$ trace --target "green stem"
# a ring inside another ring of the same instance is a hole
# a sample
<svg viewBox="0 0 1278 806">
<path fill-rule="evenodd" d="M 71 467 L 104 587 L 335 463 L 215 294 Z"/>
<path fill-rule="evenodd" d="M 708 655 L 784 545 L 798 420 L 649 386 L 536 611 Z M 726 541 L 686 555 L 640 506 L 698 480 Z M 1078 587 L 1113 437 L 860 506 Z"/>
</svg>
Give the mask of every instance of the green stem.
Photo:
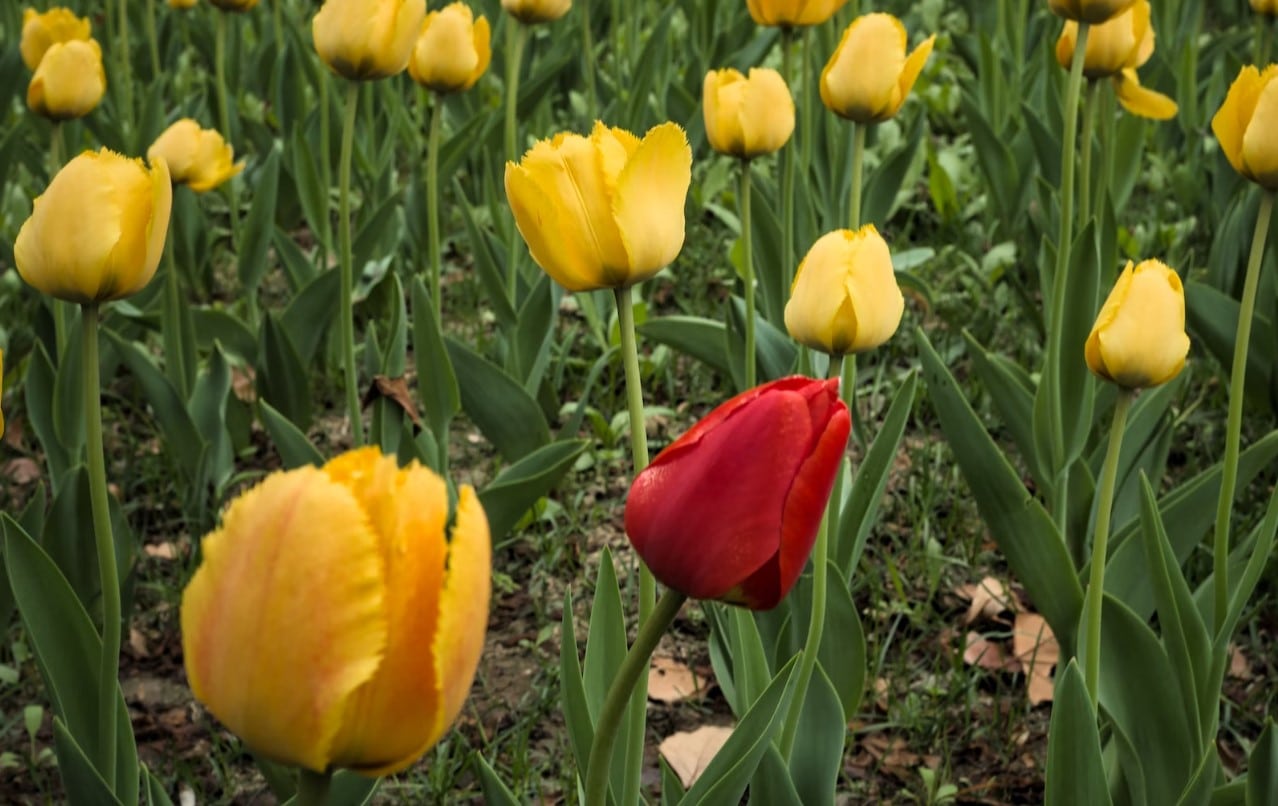
<svg viewBox="0 0 1278 806">
<path fill-rule="evenodd" d="M 1269 56 L 1271 49 L 1273 26 L 1274 24 L 1268 15 L 1261 15 L 1258 21 L 1259 33 L 1256 64 L 1263 66 L 1269 64 Z"/>
<path fill-rule="evenodd" d="M 347 83 L 339 168 L 339 180 L 340 318 L 345 390 L 354 447 L 364 445 L 364 439 L 354 347 L 353 266 L 350 201 L 351 167 L 355 123 L 358 107 L 360 83 L 352 81 Z"/>
<path fill-rule="evenodd" d="M 1099 103 L 1099 146 L 1102 164 L 1099 180 L 1094 190 L 1094 210 L 1098 215 L 1102 213 L 1106 199 L 1110 197 L 1113 185 L 1115 141 L 1115 117 L 1113 107 L 1114 95 L 1107 82 L 1099 82 L 1101 99 Z"/>
<path fill-rule="evenodd" d="M 118 9 L 119 25 L 117 46 L 119 51 L 118 57 L 121 73 L 121 85 L 123 100 L 123 112 L 122 119 L 126 135 L 131 135 L 133 127 L 133 92 L 131 66 L 128 15 L 127 11 L 128 5 L 126 0 L 119 0 Z"/>
<path fill-rule="evenodd" d="M 330 772 L 318 773 L 304 768 L 299 770 L 298 786 L 295 797 L 291 802 L 291 806 L 323 806 L 327 803 L 332 781 L 332 776 Z"/>
<path fill-rule="evenodd" d="M 505 142 L 506 157 L 509 162 L 516 162 L 519 156 L 517 152 L 517 112 L 518 90 L 522 57 L 529 33 L 529 28 L 514 18 L 508 18 L 506 79 Z M 507 294 L 512 304 L 517 305 L 518 260 L 520 237 L 512 221 L 509 236 L 507 262 Z"/>
<path fill-rule="evenodd" d="M 741 160 L 740 198 L 743 272 L 744 278 L 744 293 L 746 309 L 745 326 L 745 353 L 744 357 L 745 389 L 753 388 L 757 382 L 755 334 L 755 284 L 752 245 L 751 210 L 751 169 L 749 160 Z"/>
<path fill-rule="evenodd" d="M 436 322 L 442 322 L 442 288 L 441 283 L 442 265 L 439 222 L 438 155 L 440 143 L 443 97 L 432 93 L 431 102 L 427 162 L 428 243 L 430 255 L 430 272 L 431 290 Z"/>
<path fill-rule="evenodd" d="M 584 54 L 583 52 L 586 89 L 586 107 L 588 122 L 593 123 L 598 114 L 597 90 L 595 73 L 597 68 L 595 58 L 591 26 L 590 9 L 592 2 L 580 2 L 582 31 Z"/>
<path fill-rule="evenodd" d="M 283 32 L 282 7 L 284 0 L 275 0 L 272 4 L 273 27 L 274 41 L 277 52 L 282 52 L 284 47 Z"/>
<path fill-rule="evenodd" d="M 1086 649 L 1085 681 L 1094 709 L 1098 708 L 1101 643 L 1101 614 L 1111 517 L 1118 463 L 1127 417 L 1134 393 L 1126 389 L 1121 389 L 1115 405 L 1113 422 L 1097 494 L 1098 506 L 1090 567 L 1090 578 L 1086 593 L 1088 605 L 1083 609 L 1087 615 L 1085 642 Z"/>
<path fill-rule="evenodd" d="M 149 51 L 153 79 L 161 76 L 161 67 L 157 32 L 155 20 L 155 0 L 146 0 L 146 12 L 145 17 L 146 31 L 148 39 Z"/>
<path fill-rule="evenodd" d="M 1220 494 L 1217 508 L 1213 552 L 1214 624 L 1217 631 L 1222 627 L 1228 610 L 1229 596 L 1229 569 L 1230 519 L 1236 490 L 1247 359 L 1260 270 L 1275 199 L 1274 191 L 1264 191 L 1261 200 L 1249 258 L 1237 326 L 1231 371 L 1226 440 Z"/>
<path fill-rule="evenodd" d="M 795 254 L 795 183 L 799 145 L 791 138 L 782 155 L 782 208 L 781 213 L 782 235 L 781 269 L 782 273 L 782 300 L 773 301 L 783 310 L 771 310 L 767 313 L 774 322 L 781 318 L 784 307 L 784 299 L 790 290 Z M 793 64 L 793 53 L 795 38 L 794 28 L 788 26 L 781 28 L 782 42 L 782 79 L 791 87 L 794 75 Z M 804 136 L 801 128 L 800 137 Z"/>
<path fill-rule="evenodd" d="M 668 588 L 657 604 L 650 618 L 643 624 L 611 684 L 598 717 L 590 753 L 585 786 L 584 806 L 606 806 L 608 799 L 608 783 L 612 752 L 618 732 L 620 721 L 628 703 L 632 701 L 632 691 L 646 690 L 646 679 L 651 656 L 661 637 L 673 622 L 686 598 L 684 594 Z M 626 803 L 624 794 L 618 802 Z"/>
<path fill-rule="evenodd" d="M 183 401 L 188 400 L 191 391 L 187 382 L 187 367 L 185 366 L 180 319 L 174 319 L 179 313 L 181 302 L 180 287 L 176 262 L 173 256 L 171 244 L 166 244 L 163 254 L 164 264 L 166 302 L 162 324 L 162 335 L 164 344 L 166 373 L 174 385 Z"/>
<path fill-rule="evenodd" d="M 813 597 L 807 636 L 800 661 L 795 692 L 787 714 L 780 740 L 779 750 L 783 759 L 788 763 L 792 752 L 806 695 L 817 661 L 817 656 L 823 633 L 826 607 L 829 543 L 829 518 L 830 506 L 835 506 L 832 498 L 819 527 L 812 554 L 813 572 Z"/>
<path fill-rule="evenodd" d="M 814 91 L 819 74 L 810 69 L 809 61 L 811 49 L 812 28 L 805 29 L 798 43 L 798 73 L 803 76 L 801 89 L 802 99 L 802 106 L 800 110 L 799 134 L 800 152 L 797 174 L 803 176 L 807 182 L 811 176 L 812 154 L 815 137 L 814 111 L 819 102 Z M 790 289 L 787 283 L 786 292 Z M 790 271 L 789 264 L 786 271 Z M 786 275 L 788 279 L 793 275 Z"/>
<path fill-rule="evenodd" d="M 329 90 L 331 79 L 326 69 L 320 69 L 319 76 L 320 148 L 321 154 L 320 165 L 325 188 L 332 188 L 331 153 L 331 136 Z M 321 249 L 321 257 L 326 259 L 328 250 L 331 246 L 331 216 L 326 214 L 323 221 L 319 222 L 322 232 Z M 322 260 L 320 266 L 327 265 Z"/>
<path fill-rule="evenodd" d="M 50 298 L 54 325 L 56 354 L 60 363 L 66 353 L 66 349 L 69 313 L 69 303 L 56 298 Z M 52 128 L 52 134 L 49 147 L 50 161 L 49 173 L 50 181 L 59 171 L 64 164 L 62 126 L 61 121 L 54 121 Z"/>
<path fill-rule="evenodd" d="M 218 11 L 216 15 L 215 46 L 215 68 L 219 122 L 222 133 L 229 143 L 235 140 L 231 125 L 226 77 L 226 41 L 228 34 L 228 17 L 230 12 Z M 232 178 L 221 185 L 228 205 L 231 246 L 233 250 L 238 248 L 238 197 L 236 191 L 236 179 Z M 257 288 L 245 288 L 241 290 L 245 295 L 250 323 L 255 325 L 257 321 Z"/>
<path fill-rule="evenodd" d="M 102 431 L 98 345 L 98 303 L 84 303 L 81 308 L 82 360 L 87 457 L 93 526 L 102 597 L 102 643 L 99 667 L 98 714 L 98 771 L 111 791 L 115 789 L 118 667 L 121 638 L 121 604 L 116 556 L 110 517 Z"/>
<path fill-rule="evenodd" d="M 1091 215 L 1091 182 L 1093 147 L 1093 134 L 1098 110 L 1101 81 L 1089 81 L 1086 104 L 1083 109 L 1081 147 L 1081 159 L 1079 171 L 1080 186 L 1079 191 L 1079 217 L 1078 221 L 1080 228 L 1086 226 Z"/>
<path fill-rule="evenodd" d="M 852 157 L 852 166 L 849 225 L 853 232 L 861 227 L 861 207 L 863 176 L 863 162 L 866 138 L 867 124 L 857 124 L 853 123 L 854 131 Z"/>
</svg>

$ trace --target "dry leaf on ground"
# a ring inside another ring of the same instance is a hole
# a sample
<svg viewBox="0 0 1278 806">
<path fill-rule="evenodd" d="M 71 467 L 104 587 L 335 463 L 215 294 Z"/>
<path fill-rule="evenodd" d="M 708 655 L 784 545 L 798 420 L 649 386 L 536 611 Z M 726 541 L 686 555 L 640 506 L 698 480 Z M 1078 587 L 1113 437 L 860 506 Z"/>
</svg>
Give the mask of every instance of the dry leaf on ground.
<svg viewBox="0 0 1278 806">
<path fill-rule="evenodd" d="M 678 776 L 685 789 L 689 788 L 704 771 L 714 757 L 727 741 L 732 732 L 732 728 L 720 726 L 702 726 L 694 731 L 675 733 L 663 740 L 659 746 L 659 752 Z"/>
<path fill-rule="evenodd" d="M 672 658 L 664 656 L 654 656 L 651 663 L 648 687 L 648 698 L 668 704 L 672 704 L 698 695 L 704 690 L 705 681 L 698 679 L 694 671 L 684 664 Z"/>
<path fill-rule="evenodd" d="M 959 586 L 954 593 L 971 601 L 963 620 L 963 625 L 970 625 L 979 618 L 996 618 L 1009 610 L 1014 610 L 1014 599 L 1002 581 L 992 576 L 987 576 L 978 583 Z"/>
<path fill-rule="evenodd" d="M 1049 626 L 1041 615 L 1034 613 L 1017 613 L 1013 630 L 1013 652 L 1027 677 L 1029 698 L 1032 705 L 1053 701 L 1053 686 L 1052 671 L 1060 656 L 1059 646 Z"/>
<path fill-rule="evenodd" d="M 970 665 L 974 665 L 992 671 L 1008 671 L 1013 672 L 1022 670 L 1019 659 L 1008 655 L 1003 645 L 993 642 L 976 632 L 967 632 L 965 640 L 964 662 Z"/>
</svg>

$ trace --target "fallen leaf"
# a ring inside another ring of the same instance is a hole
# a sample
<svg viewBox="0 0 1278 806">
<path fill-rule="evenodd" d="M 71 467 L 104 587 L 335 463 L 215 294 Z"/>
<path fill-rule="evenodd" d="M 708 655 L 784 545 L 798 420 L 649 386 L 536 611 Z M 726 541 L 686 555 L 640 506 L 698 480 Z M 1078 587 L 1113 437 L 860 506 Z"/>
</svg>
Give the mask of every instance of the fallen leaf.
<svg viewBox="0 0 1278 806">
<path fill-rule="evenodd" d="M 970 625 L 979 618 L 996 618 L 1014 607 L 1013 599 L 1003 583 L 995 577 L 987 576 L 980 583 L 963 585 L 956 589 L 957 594 L 971 601 L 963 620 L 964 625 Z"/>
<path fill-rule="evenodd" d="M 34 460 L 24 457 L 18 457 L 10 460 L 3 465 L 3 476 L 16 485 L 26 485 L 39 479 L 41 475 L 40 466 Z"/>
<path fill-rule="evenodd" d="M 1059 660 L 1060 650 L 1053 633 L 1042 616 L 1035 613 L 1017 613 L 1013 629 L 1013 650 L 1015 658 L 1019 661 L 1028 681 L 1028 694 L 1031 705 L 1053 701 L 1053 690 L 1052 669 Z"/>
<path fill-rule="evenodd" d="M 178 550 L 176 545 L 170 541 L 156 544 L 146 544 L 143 548 L 144 552 L 148 557 L 167 560 L 175 560 L 178 556 Z"/>
<path fill-rule="evenodd" d="M 392 378 L 384 375 L 374 375 L 373 383 L 363 397 L 362 405 L 366 407 L 378 398 L 386 398 L 399 406 L 410 418 L 417 428 L 424 428 L 423 423 L 417 411 L 416 404 L 408 388 L 406 379 L 402 376 Z"/>
<path fill-rule="evenodd" d="M 991 641 L 976 632 L 967 632 L 965 640 L 964 662 L 970 665 L 974 665 L 992 671 L 1020 671 L 1021 665 L 1017 658 L 1008 656 L 1002 645 Z"/>
<path fill-rule="evenodd" d="M 733 728 L 720 726 L 703 726 L 691 732 L 680 732 L 673 734 L 662 741 L 659 746 L 659 752 L 678 776 L 685 790 L 692 786 L 731 735 Z"/>
<path fill-rule="evenodd" d="M 1229 648 L 1230 656 L 1228 675 L 1229 677 L 1241 680 L 1248 680 L 1252 679 L 1252 673 L 1249 661 L 1242 651 L 1238 646 L 1231 644 Z"/>
<path fill-rule="evenodd" d="M 232 390 L 236 398 L 245 403 L 251 403 L 256 400 L 255 371 L 251 366 L 241 366 L 233 365 L 231 368 Z"/>
<path fill-rule="evenodd" d="M 137 628 L 131 627 L 128 641 L 130 648 L 135 656 L 141 658 L 146 658 L 150 656 L 145 637 Z"/>
<path fill-rule="evenodd" d="M 649 698 L 669 705 L 698 695 L 704 688 L 703 681 L 699 681 L 693 671 L 684 664 L 672 658 L 663 656 L 654 656 L 650 668 L 648 690 Z"/>
</svg>

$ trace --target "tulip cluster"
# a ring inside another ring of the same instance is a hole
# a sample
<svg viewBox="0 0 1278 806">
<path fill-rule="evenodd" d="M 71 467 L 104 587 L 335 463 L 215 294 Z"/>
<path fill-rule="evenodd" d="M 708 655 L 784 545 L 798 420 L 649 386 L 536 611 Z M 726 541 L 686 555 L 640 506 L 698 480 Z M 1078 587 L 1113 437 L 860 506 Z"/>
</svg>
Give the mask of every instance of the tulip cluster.
<svg viewBox="0 0 1278 806">
<path fill-rule="evenodd" d="M 1089 79 L 1113 78 L 1118 101 L 1129 111 L 1143 117 L 1162 120 L 1173 117 L 1178 109 L 1176 103 L 1166 96 L 1141 86 L 1135 70 L 1149 60 L 1154 51 L 1154 31 L 1150 20 L 1151 8 L 1149 0 L 1136 0 L 1127 10 L 1104 22 L 1091 26 L 1084 54 L 1083 74 Z M 1058 40 L 1055 51 L 1058 62 L 1068 70 L 1072 63 L 1078 32 L 1078 23 L 1070 19 L 1065 24 Z"/>
<path fill-rule="evenodd" d="M 34 72 L 27 91 L 27 104 L 32 111 L 53 121 L 59 121 L 83 117 L 96 108 L 105 93 L 106 78 L 100 45 L 90 35 L 89 20 L 77 17 L 67 9 L 58 7 L 41 14 L 30 8 L 25 10 L 20 48 L 24 63 Z"/>
</svg>

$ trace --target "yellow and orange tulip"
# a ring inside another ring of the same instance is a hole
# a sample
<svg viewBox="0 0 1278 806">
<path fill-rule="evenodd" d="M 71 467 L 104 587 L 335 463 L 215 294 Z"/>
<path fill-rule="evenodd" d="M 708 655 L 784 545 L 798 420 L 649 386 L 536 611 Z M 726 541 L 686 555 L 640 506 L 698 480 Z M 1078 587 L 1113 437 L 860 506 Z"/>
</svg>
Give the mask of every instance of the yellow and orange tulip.
<svg viewBox="0 0 1278 806">
<path fill-rule="evenodd" d="M 564 16 L 571 8 L 572 0 L 501 0 L 501 5 L 503 9 L 521 22 L 527 24 L 534 24 L 556 20 Z"/>
<path fill-rule="evenodd" d="M 1127 10 L 1135 0 L 1048 0 L 1049 9 L 1055 14 L 1068 20 L 1093 24 L 1106 22 Z"/>
<path fill-rule="evenodd" d="M 899 19 L 887 13 L 871 13 L 857 18 L 844 30 L 840 43 L 822 71 L 820 79 L 820 94 L 825 105 L 836 114 L 860 124 L 881 122 L 896 115 L 920 74 L 934 45 L 935 35 L 930 36 L 907 55 L 907 33 Z"/>
<path fill-rule="evenodd" d="M 1099 313 L 1085 346 L 1085 360 L 1090 370 L 1099 377 L 1129 389 L 1146 388 L 1163 384 L 1172 379 L 1183 369 L 1190 345 L 1185 329 L 1185 306 L 1183 286 L 1176 272 L 1158 260 L 1146 260 L 1135 266 L 1129 261 Z"/>
<path fill-rule="evenodd" d="M 807 27 L 821 24 L 828 21 L 848 0 L 747 0 L 747 8 L 754 21 L 759 25 L 787 27 Z"/>
<path fill-rule="evenodd" d="M 196 192 L 203 192 L 213 189 L 240 173 L 244 167 L 243 161 L 235 164 L 233 148 L 227 144 L 219 132 L 209 129 L 202 129 L 196 121 L 185 117 L 175 122 L 158 137 L 148 150 L 148 158 L 154 161 L 158 156 L 168 164 L 173 182 L 186 185 Z"/>
<path fill-rule="evenodd" d="M 353 80 L 368 80 L 388 77 L 402 72 L 407 66 L 425 17 L 425 0 L 327 0 L 311 22 L 315 47 L 322 61 L 340 76 Z"/>
</svg>

